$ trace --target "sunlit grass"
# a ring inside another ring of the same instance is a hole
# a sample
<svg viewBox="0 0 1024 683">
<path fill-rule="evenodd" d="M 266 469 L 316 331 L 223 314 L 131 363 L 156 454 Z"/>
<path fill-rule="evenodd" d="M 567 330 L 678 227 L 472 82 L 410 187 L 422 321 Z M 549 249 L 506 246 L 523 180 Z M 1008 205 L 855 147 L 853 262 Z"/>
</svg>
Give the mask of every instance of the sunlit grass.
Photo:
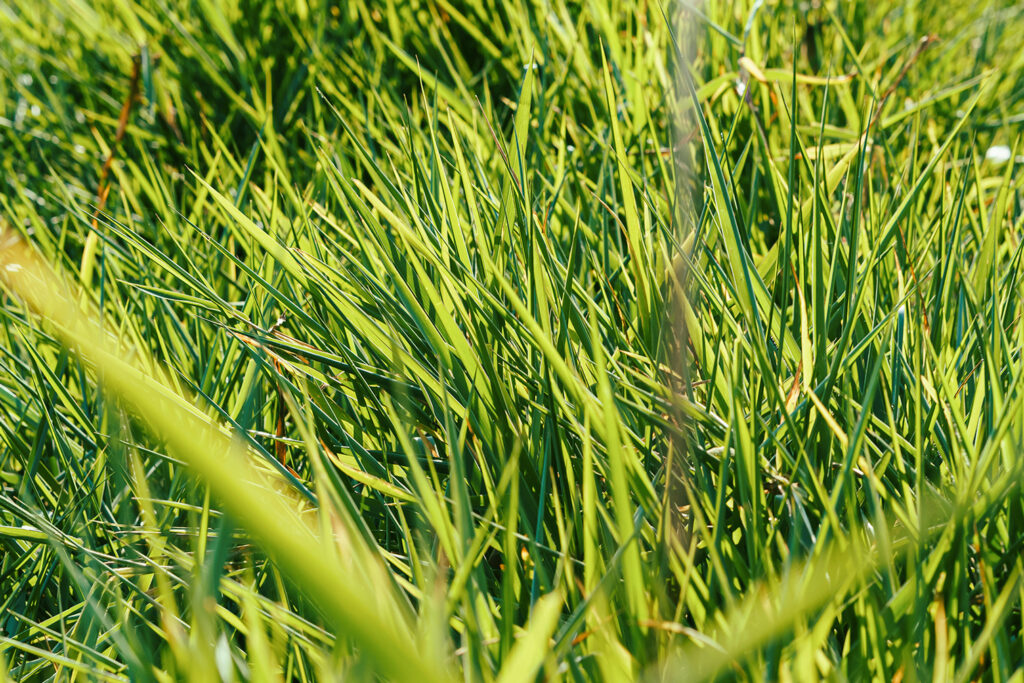
<svg viewBox="0 0 1024 683">
<path fill-rule="evenodd" d="M 1024 11 L 1011 3 L 674 4 L 618 3 L 105 2 L 0 3 L 0 313 L 0 666 L 15 680 L 390 680 L 1005 679 L 1021 677 L 1024 394 L 1022 390 L 1020 121 L 1024 121 Z"/>
</svg>

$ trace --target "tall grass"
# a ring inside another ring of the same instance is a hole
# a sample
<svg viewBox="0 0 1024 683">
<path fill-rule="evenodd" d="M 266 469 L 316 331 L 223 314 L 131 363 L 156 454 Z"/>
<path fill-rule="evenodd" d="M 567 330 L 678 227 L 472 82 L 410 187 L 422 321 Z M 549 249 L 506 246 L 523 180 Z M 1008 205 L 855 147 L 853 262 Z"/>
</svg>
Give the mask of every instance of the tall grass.
<svg viewBox="0 0 1024 683">
<path fill-rule="evenodd" d="M 1024 679 L 1021 631 L 1024 443 L 1020 258 L 1023 220 L 1019 127 L 1024 118 L 1024 6 L 1003 2 L 815 3 L 477 2 L 338 3 L 232 0 L 0 1 L 0 314 L 0 670 L 11 680 L 417 680 Z"/>
</svg>

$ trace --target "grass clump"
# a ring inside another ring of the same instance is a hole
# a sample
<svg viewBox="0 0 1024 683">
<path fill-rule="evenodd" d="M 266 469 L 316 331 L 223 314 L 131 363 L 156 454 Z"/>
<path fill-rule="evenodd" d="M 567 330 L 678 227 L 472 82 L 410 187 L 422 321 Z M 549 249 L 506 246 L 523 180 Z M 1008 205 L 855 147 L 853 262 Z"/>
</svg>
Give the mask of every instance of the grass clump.
<svg viewBox="0 0 1024 683">
<path fill-rule="evenodd" d="M 3 230 L 0 342 L 0 656 L 9 679 L 499 680 L 1020 678 L 1022 473 L 1020 121 L 1024 121 L 1024 14 L 1012 3 L 704 3 L 448 2 L 0 2 L 0 213 Z"/>
</svg>

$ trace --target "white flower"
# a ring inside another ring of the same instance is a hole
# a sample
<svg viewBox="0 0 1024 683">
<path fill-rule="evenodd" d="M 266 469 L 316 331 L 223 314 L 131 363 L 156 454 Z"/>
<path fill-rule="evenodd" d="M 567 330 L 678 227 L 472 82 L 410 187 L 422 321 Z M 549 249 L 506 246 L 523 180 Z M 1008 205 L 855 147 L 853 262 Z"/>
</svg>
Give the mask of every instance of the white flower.
<svg viewBox="0 0 1024 683">
<path fill-rule="evenodd" d="M 1004 145 L 997 145 L 991 147 L 986 151 L 985 158 L 988 161 L 996 165 L 1000 165 L 1007 162 L 1011 159 L 1012 153 L 1009 147 Z"/>
</svg>

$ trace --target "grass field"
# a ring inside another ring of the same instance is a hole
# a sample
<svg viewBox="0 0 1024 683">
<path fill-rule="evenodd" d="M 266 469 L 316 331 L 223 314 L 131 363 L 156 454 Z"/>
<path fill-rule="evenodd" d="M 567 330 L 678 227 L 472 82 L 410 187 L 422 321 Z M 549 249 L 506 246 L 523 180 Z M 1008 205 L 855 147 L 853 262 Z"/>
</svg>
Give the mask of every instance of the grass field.
<svg viewBox="0 0 1024 683">
<path fill-rule="evenodd" d="M 386 0 L 0 0 L 0 680 L 326 680 L 463 681 L 704 680 L 1024 680 L 1024 325 L 1024 144 L 1024 4 L 999 1 L 649 2 L 645 0 Z"/>
</svg>

